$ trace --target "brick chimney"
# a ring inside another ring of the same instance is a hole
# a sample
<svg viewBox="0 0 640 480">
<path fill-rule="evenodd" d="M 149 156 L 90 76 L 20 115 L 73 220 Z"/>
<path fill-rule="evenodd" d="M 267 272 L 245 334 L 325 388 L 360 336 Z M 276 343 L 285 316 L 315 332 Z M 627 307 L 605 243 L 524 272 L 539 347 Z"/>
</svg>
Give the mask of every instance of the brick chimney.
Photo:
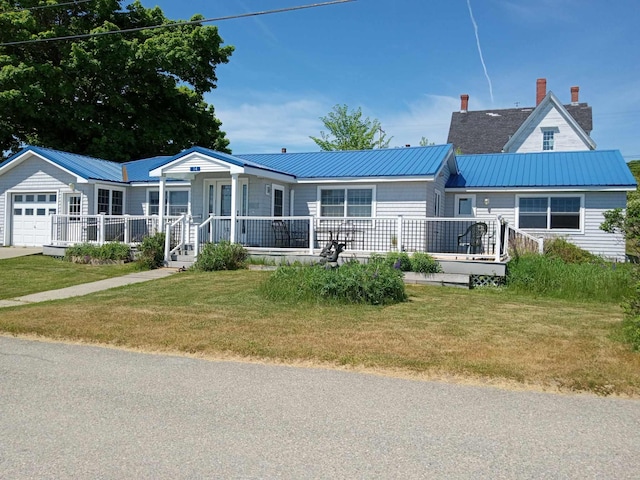
<svg viewBox="0 0 640 480">
<path fill-rule="evenodd" d="M 539 105 L 546 95 L 546 79 L 544 78 L 539 78 L 538 80 L 537 78 L 536 89 L 536 106 Z"/>
<path fill-rule="evenodd" d="M 576 106 L 579 102 L 579 86 L 572 86 L 571 89 L 571 103 Z"/>
<path fill-rule="evenodd" d="M 459 97 L 461 98 L 461 107 L 460 111 L 461 113 L 465 113 L 468 111 L 468 107 L 469 95 L 467 94 L 463 94 Z"/>
</svg>

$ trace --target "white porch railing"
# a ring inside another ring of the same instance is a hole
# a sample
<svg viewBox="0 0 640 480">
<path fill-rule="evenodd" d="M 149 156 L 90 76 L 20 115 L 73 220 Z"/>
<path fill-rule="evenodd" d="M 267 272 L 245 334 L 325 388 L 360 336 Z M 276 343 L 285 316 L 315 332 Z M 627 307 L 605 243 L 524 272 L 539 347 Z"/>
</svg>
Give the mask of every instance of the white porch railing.
<svg viewBox="0 0 640 480">
<path fill-rule="evenodd" d="M 165 232 L 165 259 L 169 260 L 174 253 L 191 249 L 196 258 L 204 244 L 232 240 L 256 251 L 294 251 L 314 256 L 332 239 L 346 244 L 346 251 L 366 253 L 396 251 L 423 252 L 445 258 L 449 257 L 500 261 L 506 259 L 511 252 L 542 251 L 542 240 L 512 227 L 498 217 L 483 218 L 371 217 L 351 217 L 321 218 L 310 216 L 273 217 L 239 216 L 235 218 L 235 229 L 231 229 L 232 217 L 211 216 L 201 223 L 194 223 L 191 216 L 165 217 L 163 226 L 159 225 L 159 216 L 51 215 L 51 244 L 56 245 L 69 245 L 86 242 L 101 244 L 110 241 L 120 241 L 131 244 L 139 243 L 144 237 L 160 232 Z M 231 238 L 231 230 L 235 230 L 235 239 Z"/>
<path fill-rule="evenodd" d="M 507 252 L 510 256 L 525 253 L 538 253 L 542 254 L 544 250 L 544 239 L 542 238 L 535 237 L 523 231 L 506 224 L 504 239 L 504 251 Z"/>
<path fill-rule="evenodd" d="M 119 241 L 129 244 L 135 244 L 141 242 L 144 237 L 150 236 L 164 230 L 160 225 L 158 216 L 105 215 L 84 215 L 52 214 L 50 218 L 50 241 L 52 245 L 66 246 L 82 243 L 93 243 L 101 245 L 107 242 Z M 177 217 L 165 217 L 165 222 L 173 222 Z"/>
<path fill-rule="evenodd" d="M 345 244 L 348 251 L 368 253 L 400 250 L 410 252 L 422 252 L 444 256 L 487 259 L 499 261 L 506 256 L 502 240 L 504 233 L 503 223 L 497 217 L 482 219 L 407 217 L 351 217 L 321 218 L 309 216 L 281 217 L 263 217 L 241 216 L 236 218 L 236 242 L 254 250 L 297 250 L 314 255 L 332 239 Z M 199 253 L 202 245 L 209 242 L 230 241 L 230 235 L 232 218 L 211 216 L 198 226 L 195 236 L 195 256 Z M 474 236 L 473 225 L 484 224 L 483 234 Z"/>
</svg>

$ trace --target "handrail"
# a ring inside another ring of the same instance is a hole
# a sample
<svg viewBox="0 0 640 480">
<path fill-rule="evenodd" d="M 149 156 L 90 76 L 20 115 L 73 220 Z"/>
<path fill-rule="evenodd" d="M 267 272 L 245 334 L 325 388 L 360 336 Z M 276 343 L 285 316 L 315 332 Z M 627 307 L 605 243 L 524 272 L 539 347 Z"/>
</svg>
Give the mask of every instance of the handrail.
<svg viewBox="0 0 640 480">
<path fill-rule="evenodd" d="M 194 243 L 194 262 L 198 258 L 200 246 L 200 234 L 204 229 L 206 227 L 211 224 L 214 218 L 216 218 L 213 214 L 209 214 L 209 217 L 205 221 L 198 225 L 196 229 L 196 233 Z M 209 241 L 211 242 L 212 240 L 210 237 Z"/>
<path fill-rule="evenodd" d="M 170 224 L 167 224 L 165 232 L 165 263 L 168 263 L 171 257 L 171 254 L 183 247 L 185 240 L 184 235 L 184 224 L 183 227 L 183 232 L 181 240 L 175 248 L 171 250 L 171 232 L 177 225 L 186 220 L 186 214 L 182 214 L 179 218 Z"/>
<path fill-rule="evenodd" d="M 505 245 L 505 252 L 507 252 L 508 254 L 509 246 L 508 242 L 510 238 L 509 230 L 513 231 L 517 235 L 529 242 L 537 244 L 537 253 L 543 254 L 544 248 L 544 239 L 541 237 L 536 237 L 524 231 L 507 224 L 506 227 L 507 227 L 505 235 L 505 242 L 507 242 Z"/>
</svg>

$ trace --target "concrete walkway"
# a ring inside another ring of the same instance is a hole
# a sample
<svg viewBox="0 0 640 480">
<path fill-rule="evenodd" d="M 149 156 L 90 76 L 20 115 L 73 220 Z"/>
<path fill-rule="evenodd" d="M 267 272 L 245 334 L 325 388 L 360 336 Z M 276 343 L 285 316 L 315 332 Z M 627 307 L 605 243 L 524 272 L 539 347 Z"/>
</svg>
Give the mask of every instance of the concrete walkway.
<svg viewBox="0 0 640 480">
<path fill-rule="evenodd" d="M 24 256 L 39 254 L 43 253 L 43 247 L 0 247 L 0 260 Z"/>
<path fill-rule="evenodd" d="M 153 270 L 133 273 L 122 276 L 73 286 L 55 290 L 41 292 L 5 300 L 0 300 L 0 308 L 5 307 L 18 306 L 27 304 L 67 298 L 81 296 L 126 285 L 144 282 L 169 276 L 175 273 L 178 270 L 167 268 Z"/>
</svg>

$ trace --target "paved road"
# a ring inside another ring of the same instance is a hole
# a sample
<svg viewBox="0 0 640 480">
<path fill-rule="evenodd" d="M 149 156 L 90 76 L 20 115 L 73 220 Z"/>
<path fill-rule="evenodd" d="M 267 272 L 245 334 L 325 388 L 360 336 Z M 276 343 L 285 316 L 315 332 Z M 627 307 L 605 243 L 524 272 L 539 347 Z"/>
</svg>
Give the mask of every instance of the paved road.
<svg viewBox="0 0 640 480">
<path fill-rule="evenodd" d="M 140 354 L 96 347 L 47 343 L 0 337 L 0 477 L 10 479 L 39 478 L 194 478 L 291 479 L 324 478 L 358 479 L 521 478 L 631 479 L 640 476 L 640 401 L 585 396 L 566 396 L 394 379 L 346 372 L 224 362 L 212 362 L 180 357 Z"/>
</svg>

